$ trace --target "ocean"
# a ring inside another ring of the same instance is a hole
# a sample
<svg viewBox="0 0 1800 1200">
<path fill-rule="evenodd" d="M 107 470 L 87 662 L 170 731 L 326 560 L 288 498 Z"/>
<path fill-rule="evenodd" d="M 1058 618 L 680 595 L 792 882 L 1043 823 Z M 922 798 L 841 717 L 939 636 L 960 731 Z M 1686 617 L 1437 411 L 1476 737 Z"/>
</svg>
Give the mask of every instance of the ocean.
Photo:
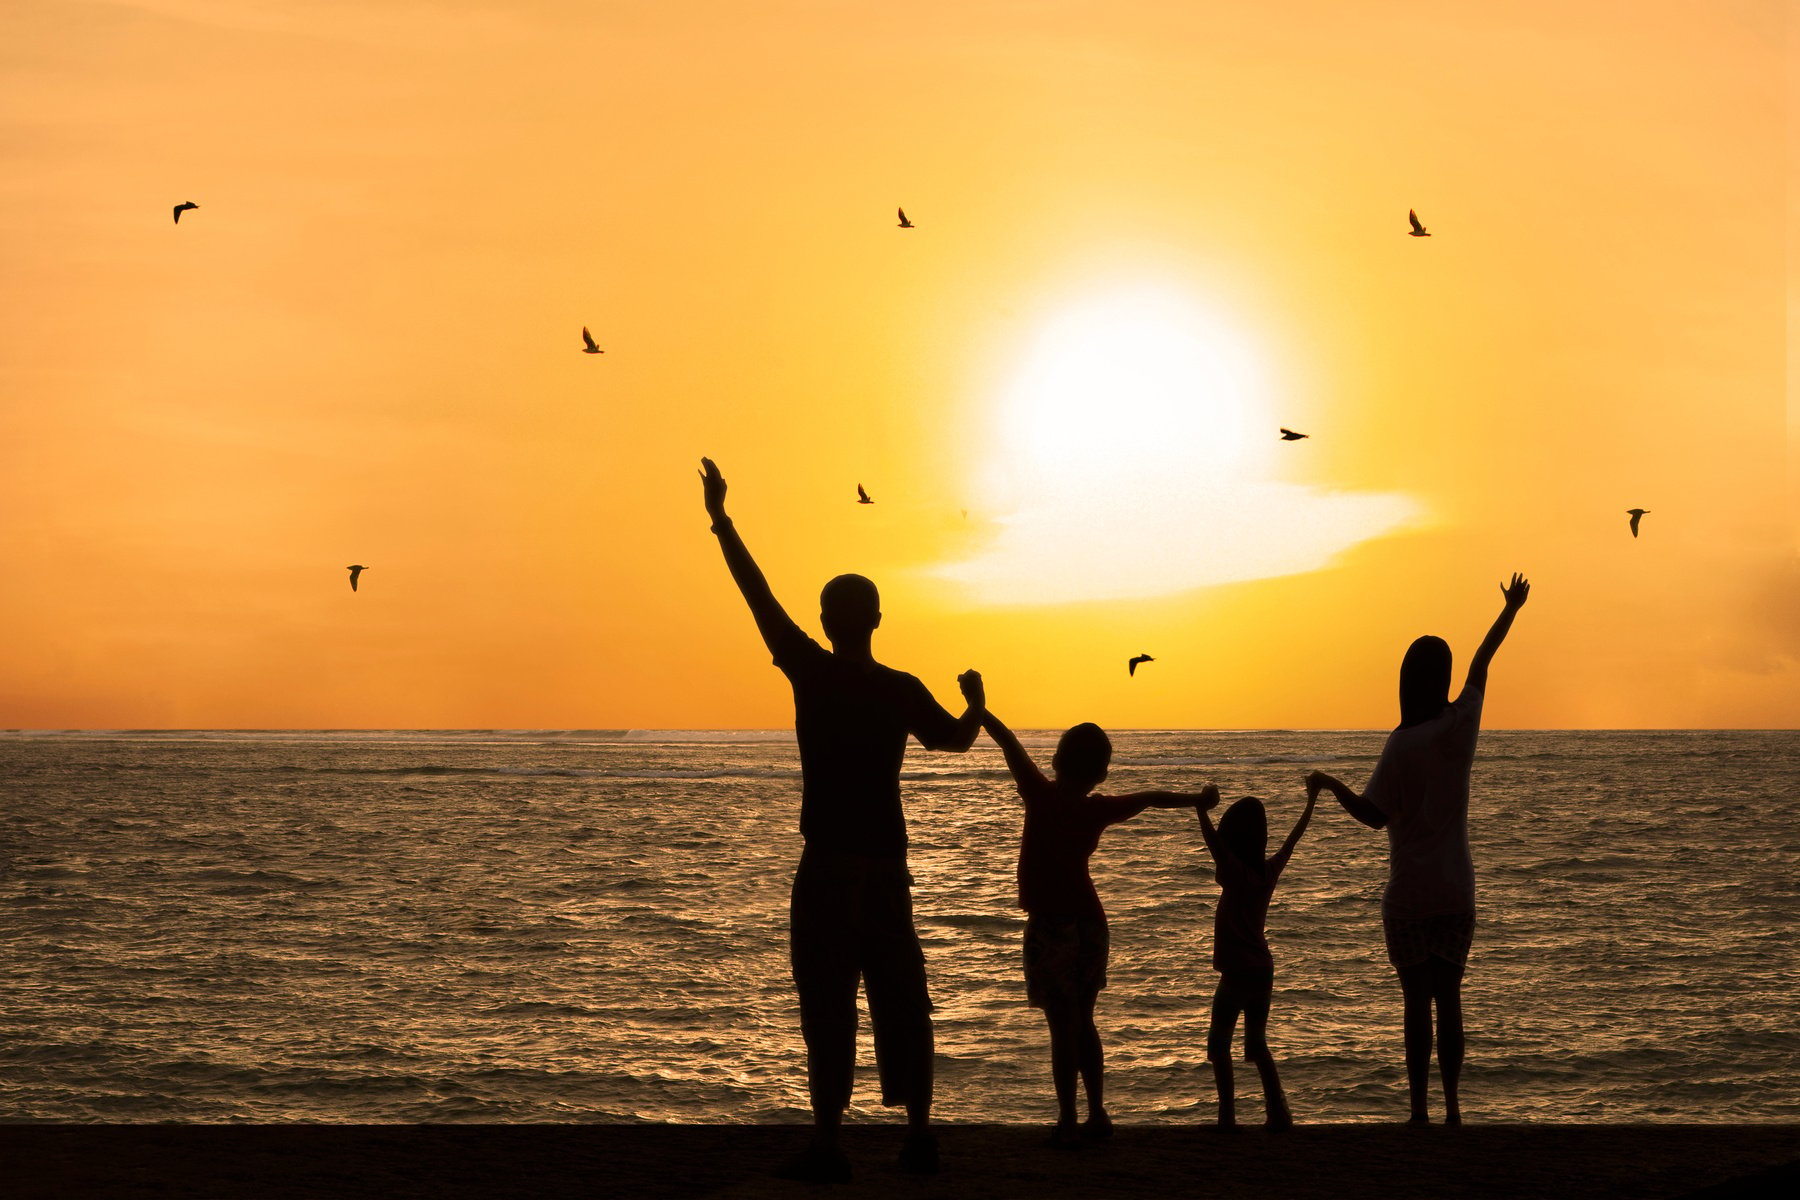
<svg viewBox="0 0 1800 1200">
<path fill-rule="evenodd" d="M 787 890 L 799 849 L 797 758 L 791 732 L 575 731 L 0 733 L 0 1120 L 146 1122 L 797 1122 L 807 1120 L 804 1063 L 786 957 Z M 1470 1041 L 1462 1093 L 1469 1121 L 1792 1122 L 1800 1117 L 1800 1010 L 1794 920 L 1800 909 L 1800 732 L 1488 732 L 1481 736 L 1471 820 L 1480 912 L 1464 997 Z M 904 777 L 917 917 L 936 1005 L 938 1117 L 947 1121 L 1048 1122 L 1053 1116 L 1043 1019 L 1025 1004 L 1014 880 L 1021 812 L 998 753 L 985 739 L 967 756 L 909 750 Z M 1299 1122 L 1394 1122 L 1406 1116 L 1398 989 L 1383 950 L 1379 911 L 1386 843 L 1324 799 L 1275 896 L 1267 925 L 1277 971 L 1269 1038 Z M 1210 1120 L 1214 1101 L 1205 1054 L 1213 880 L 1192 812 L 1153 810 L 1104 836 L 1092 870 L 1112 924 L 1111 980 L 1098 1009 L 1114 1118 L 1155 1124 Z M 1275 843 L 1301 810 L 1303 773 L 1316 766 L 1361 785 L 1385 736 L 1369 731 L 1119 732 L 1109 792 L 1219 784 L 1226 797 L 1264 796 Z M 899 1119 L 879 1105 L 864 1022 L 854 1119 Z M 1258 1120 L 1260 1096 L 1251 1072 L 1240 1076 L 1240 1114 Z M 1024 735 L 1047 762 L 1052 734 Z"/>
</svg>

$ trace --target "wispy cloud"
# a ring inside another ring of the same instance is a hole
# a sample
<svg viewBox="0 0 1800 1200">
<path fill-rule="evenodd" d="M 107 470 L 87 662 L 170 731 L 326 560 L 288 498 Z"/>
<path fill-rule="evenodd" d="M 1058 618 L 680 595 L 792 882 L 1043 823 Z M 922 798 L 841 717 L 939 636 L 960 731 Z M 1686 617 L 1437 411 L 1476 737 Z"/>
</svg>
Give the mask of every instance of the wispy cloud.
<svg viewBox="0 0 1800 1200">
<path fill-rule="evenodd" d="M 971 557 L 934 568 L 936 576 L 963 585 L 971 599 L 984 604 L 1028 605 L 1165 595 L 1207 586 L 1302 573 L 1322 568 L 1354 545 L 1419 521 L 1422 507 L 1408 497 L 1391 494 L 1329 492 L 1282 482 L 1244 482 L 1224 487 L 1174 475 L 1108 497 L 1048 497 L 997 519 L 993 539 Z"/>
</svg>

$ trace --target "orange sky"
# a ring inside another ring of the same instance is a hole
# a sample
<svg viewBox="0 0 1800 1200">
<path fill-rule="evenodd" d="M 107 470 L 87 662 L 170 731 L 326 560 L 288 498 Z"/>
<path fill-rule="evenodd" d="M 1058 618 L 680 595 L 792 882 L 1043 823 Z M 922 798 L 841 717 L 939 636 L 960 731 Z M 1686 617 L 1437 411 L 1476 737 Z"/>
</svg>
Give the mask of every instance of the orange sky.
<svg viewBox="0 0 1800 1200">
<path fill-rule="evenodd" d="M 996 711 L 1019 726 L 1378 727 L 1393 723 L 1397 660 L 1413 635 L 1442 633 L 1466 662 L 1512 569 L 1531 575 L 1534 595 L 1496 667 L 1491 726 L 1794 726 L 1800 714 L 1800 494 L 1787 471 L 1800 431 L 1788 378 L 1795 37 L 1785 3 L 1273 3 L 556 3 L 45 0 L 0 8 L 1 199 L 0 727 L 433 727 L 782 726 L 792 710 L 707 534 L 694 468 L 703 453 L 722 464 L 739 526 L 793 615 L 814 628 L 818 585 L 841 570 L 875 577 L 887 611 L 876 652 L 952 701 L 957 670 L 982 668 Z M 1651 509 L 1635 542 L 1623 510 Z M 1410 206 L 1434 237 L 1404 236 Z M 584 323 L 608 353 L 578 353 Z M 343 566 L 370 565 L 353 596 Z"/>
</svg>

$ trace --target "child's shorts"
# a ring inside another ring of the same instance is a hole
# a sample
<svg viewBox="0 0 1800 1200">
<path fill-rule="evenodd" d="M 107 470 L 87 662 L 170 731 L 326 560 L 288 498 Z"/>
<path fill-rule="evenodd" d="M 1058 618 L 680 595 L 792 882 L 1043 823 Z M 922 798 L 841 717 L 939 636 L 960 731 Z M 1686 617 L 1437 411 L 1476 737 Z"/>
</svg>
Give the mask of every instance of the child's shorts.
<svg viewBox="0 0 1800 1200">
<path fill-rule="evenodd" d="M 1068 918 L 1028 916 L 1024 936 L 1024 962 L 1029 1004 L 1041 1008 L 1057 1005 L 1090 1005 L 1106 984 L 1106 971 L 1109 954 L 1109 930 L 1104 918 Z"/>
<path fill-rule="evenodd" d="M 1473 911 L 1416 918 L 1384 916 L 1384 933 L 1390 962 L 1397 968 L 1420 964 L 1435 956 L 1460 968 L 1465 967 L 1472 943 L 1474 920 Z"/>
</svg>

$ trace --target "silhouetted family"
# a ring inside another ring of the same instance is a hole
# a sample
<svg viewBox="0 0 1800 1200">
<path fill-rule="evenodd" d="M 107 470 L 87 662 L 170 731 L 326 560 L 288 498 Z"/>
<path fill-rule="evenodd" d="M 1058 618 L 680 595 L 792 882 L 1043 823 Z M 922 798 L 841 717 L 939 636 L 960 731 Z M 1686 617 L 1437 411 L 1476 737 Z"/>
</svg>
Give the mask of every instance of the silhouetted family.
<svg viewBox="0 0 1800 1200">
<path fill-rule="evenodd" d="M 1306 807 L 1278 851 L 1269 856 L 1265 805 L 1253 796 L 1237 800 L 1214 825 L 1219 790 L 1101 795 L 1113 748 L 1099 726 L 1079 723 L 1060 737 L 1047 778 L 1011 731 L 987 708 L 981 675 L 971 670 L 958 677 L 966 711 L 953 717 L 917 678 L 876 662 L 870 644 L 881 617 L 877 587 L 861 575 L 836 576 L 820 592 L 820 619 L 830 651 L 803 632 L 779 604 L 725 511 L 726 483 L 713 461 L 702 459 L 705 505 L 725 558 L 774 660 L 793 686 L 802 783 L 800 828 L 805 842 L 791 891 L 790 950 L 807 1058 L 815 1139 L 781 1174 L 816 1181 L 848 1180 L 852 1169 L 837 1139 L 852 1088 L 858 980 L 866 990 L 884 1105 L 906 1107 L 909 1126 L 898 1160 L 902 1170 L 929 1175 L 938 1168 L 937 1142 L 931 1130 L 933 1036 L 923 954 L 913 924 L 899 775 L 909 735 L 932 750 L 966 751 L 983 728 L 1002 750 L 1024 806 L 1018 875 L 1027 998 L 1047 1017 L 1058 1118 L 1051 1141 L 1064 1146 L 1110 1135 L 1094 1006 L 1106 980 L 1109 940 L 1105 913 L 1088 869 L 1103 830 L 1151 808 L 1194 808 L 1221 892 L 1215 910 L 1211 965 L 1218 974 L 1206 1046 L 1218 1092 L 1220 1126 L 1236 1124 L 1231 1042 L 1241 1014 L 1245 1056 L 1259 1071 L 1268 1126 L 1283 1129 L 1293 1122 L 1265 1036 L 1273 988 L 1273 958 L 1263 929 L 1270 899 L 1311 819 L 1319 790 L 1328 790 L 1358 822 L 1389 832 L 1390 874 L 1382 905 L 1385 940 L 1403 992 L 1405 1053 L 1413 1123 L 1428 1122 L 1428 1074 L 1435 1024 L 1446 1124 L 1460 1122 L 1457 1086 L 1464 1052 L 1460 989 L 1474 928 L 1474 875 L 1467 834 L 1469 786 L 1489 665 L 1530 590 L 1519 574 L 1503 587 L 1504 607 L 1473 658 L 1463 690 L 1451 701 L 1451 650 L 1440 637 L 1419 637 L 1407 651 L 1400 672 L 1400 716 L 1361 795 L 1318 770 L 1306 776 Z M 1077 1121 L 1076 1077 L 1087 1091 L 1087 1121 Z"/>
</svg>

